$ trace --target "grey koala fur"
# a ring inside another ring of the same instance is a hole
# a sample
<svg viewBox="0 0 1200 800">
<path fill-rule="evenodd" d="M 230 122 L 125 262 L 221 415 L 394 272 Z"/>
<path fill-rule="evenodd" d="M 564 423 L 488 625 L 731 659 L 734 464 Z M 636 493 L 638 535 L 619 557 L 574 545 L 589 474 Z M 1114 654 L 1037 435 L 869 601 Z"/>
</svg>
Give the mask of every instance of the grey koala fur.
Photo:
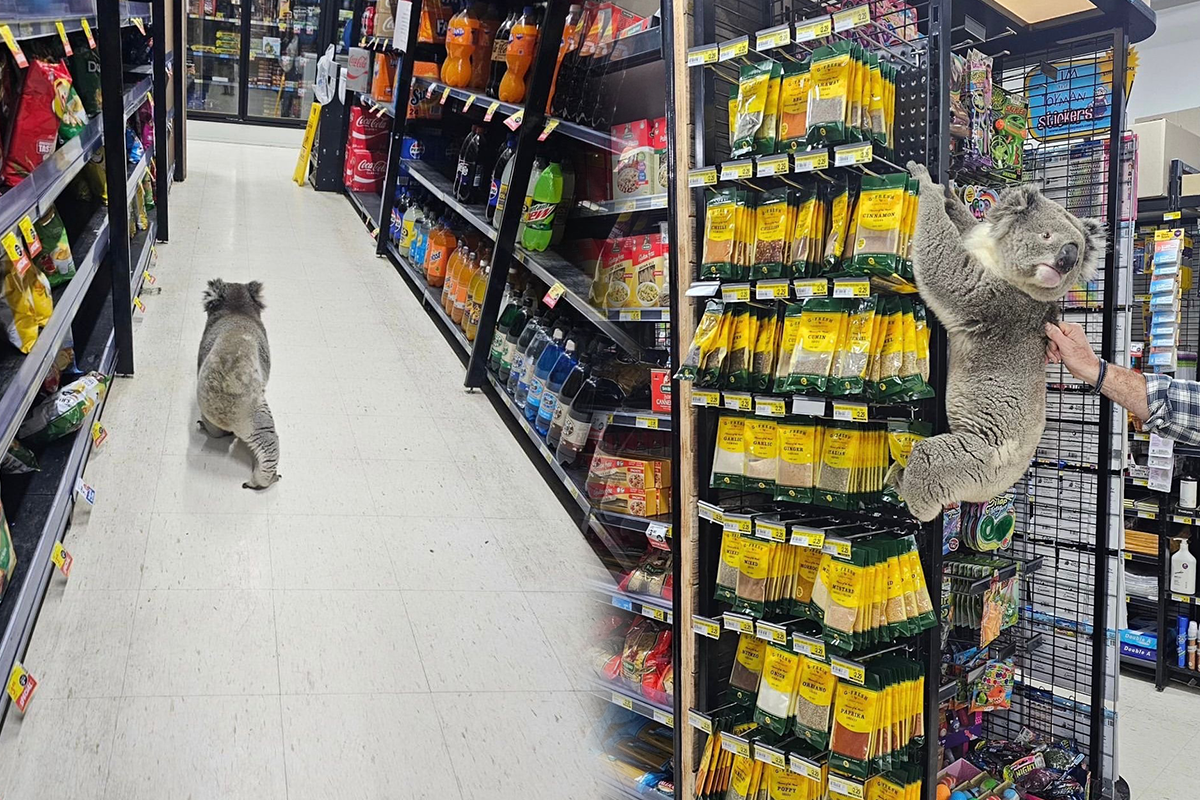
<svg viewBox="0 0 1200 800">
<path fill-rule="evenodd" d="M 1048 343 L 1043 324 L 1058 320 L 1058 302 L 1074 284 L 1094 278 L 1106 247 L 1102 222 L 1077 218 L 1029 184 L 1006 189 L 981 223 L 952 195 L 933 182 L 926 168 L 910 162 L 908 168 L 920 184 L 913 258 L 914 277 L 921 296 L 948 333 L 949 357 L 945 402 L 950 432 L 918 442 L 895 482 L 911 513 L 921 521 L 933 521 L 950 502 L 985 502 L 1011 488 L 1028 470 L 1045 426 L 1045 360 Z"/>
<path fill-rule="evenodd" d="M 260 316 L 264 307 L 261 283 L 255 281 L 244 284 L 226 283 L 218 278 L 209 281 L 202 298 L 207 320 L 199 348 L 197 398 L 201 413 L 198 425 L 213 438 L 234 435 L 248 446 L 256 459 L 252 480 L 242 485 L 246 488 L 265 489 L 281 478 L 278 472 L 279 444 L 270 409 L 264 396 L 270 372 L 270 354 L 267 335 Z"/>
</svg>

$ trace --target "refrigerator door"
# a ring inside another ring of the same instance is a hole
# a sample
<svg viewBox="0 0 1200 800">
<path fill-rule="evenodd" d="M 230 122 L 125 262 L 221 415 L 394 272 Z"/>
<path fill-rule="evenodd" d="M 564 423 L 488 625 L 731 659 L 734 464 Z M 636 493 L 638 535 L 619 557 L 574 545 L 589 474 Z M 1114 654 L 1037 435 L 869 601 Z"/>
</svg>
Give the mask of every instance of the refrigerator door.
<svg viewBox="0 0 1200 800">
<path fill-rule="evenodd" d="M 320 26 L 321 4 L 318 0 L 250 0 L 250 31 L 246 114 L 248 118 L 303 121 L 307 119 L 313 98 L 312 85 L 320 52 Z"/>
<path fill-rule="evenodd" d="M 189 110 L 236 118 L 238 114 L 242 83 L 240 79 L 241 19 L 241 5 L 227 0 L 187 0 L 187 68 L 186 83 L 187 106 Z"/>
</svg>

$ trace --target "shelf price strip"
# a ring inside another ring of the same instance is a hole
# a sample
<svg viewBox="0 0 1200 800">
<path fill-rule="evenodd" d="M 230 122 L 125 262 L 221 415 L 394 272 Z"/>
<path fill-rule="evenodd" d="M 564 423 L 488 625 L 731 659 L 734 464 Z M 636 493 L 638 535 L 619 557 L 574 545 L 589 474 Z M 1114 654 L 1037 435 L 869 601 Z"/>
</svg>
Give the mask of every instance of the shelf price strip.
<svg viewBox="0 0 1200 800">
<path fill-rule="evenodd" d="M 755 35 L 755 50 L 762 52 L 787 45 L 792 41 L 792 34 L 790 22 L 758 31 Z"/>
<path fill-rule="evenodd" d="M 835 149 L 834 165 L 840 167 L 869 163 L 873 157 L 873 149 L 870 142 L 840 146 Z"/>
<path fill-rule="evenodd" d="M 835 12 L 832 16 L 832 28 L 834 32 L 842 32 L 868 24 L 871 20 L 869 6 L 863 5 Z"/>
<path fill-rule="evenodd" d="M 689 188 L 694 188 L 716 184 L 718 181 L 718 173 L 716 167 L 704 167 L 690 170 L 688 176 L 688 182 Z"/>
<path fill-rule="evenodd" d="M 718 62 L 723 62 L 747 55 L 749 51 L 749 35 L 719 44 Z"/>
<path fill-rule="evenodd" d="M 694 633 L 716 640 L 720 639 L 722 627 L 720 621 L 697 615 L 693 615 L 692 620 L 692 628 Z"/>
<path fill-rule="evenodd" d="M 700 45 L 689 49 L 687 55 L 687 66 L 689 67 L 717 63 L 720 54 L 718 45 L 714 44 L 708 45 Z"/>
<path fill-rule="evenodd" d="M 829 36 L 832 32 L 832 19 L 828 16 L 803 22 L 796 25 L 794 42 L 798 43 L 802 43 Z"/>
</svg>

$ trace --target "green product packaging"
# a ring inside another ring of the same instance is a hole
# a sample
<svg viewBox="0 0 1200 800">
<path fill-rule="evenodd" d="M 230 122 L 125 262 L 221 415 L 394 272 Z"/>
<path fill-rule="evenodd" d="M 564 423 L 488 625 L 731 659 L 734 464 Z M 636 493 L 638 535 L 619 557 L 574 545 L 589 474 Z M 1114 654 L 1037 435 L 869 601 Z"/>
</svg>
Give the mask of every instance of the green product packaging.
<svg viewBox="0 0 1200 800">
<path fill-rule="evenodd" d="M 845 244 L 850 228 L 851 214 L 853 207 L 848 176 L 844 174 L 834 176 L 833 182 L 827 189 L 829 198 L 830 218 L 829 230 L 826 235 L 823 259 L 823 266 L 826 271 L 834 270 L 841 264 L 845 250 Z"/>
<path fill-rule="evenodd" d="M 786 391 L 821 394 L 825 392 L 838 343 L 848 322 L 847 306 L 843 298 L 809 298 L 804 303 L 796 343 L 791 356 Z"/>
<path fill-rule="evenodd" d="M 724 187 L 708 193 L 706 204 L 705 229 L 701 278 L 735 278 L 735 260 L 737 245 L 737 225 L 744 201 L 743 194 L 734 188 Z"/>
<path fill-rule="evenodd" d="M 756 221 L 753 260 L 749 277 L 756 279 L 784 278 L 784 260 L 789 234 L 786 223 L 792 217 L 788 212 L 789 191 L 786 187 L 765 192 L 759 197 L 755 217 Z"/>
<path fill-rule="evenodd" d="M 829 765 L 831 769 L 858 779 L 866 779 L 871 773 L 871 748 L 876 738 L 880 709 L 882 689 L 878 675 L 872 670 L 867 670 L 865 687 L 840 680 L 836 691 L 830 743 Z"/>
<path fill-rule="evenodd" d="M 4 510 L 0 506 L 0 597 L 1 599 L 10 582 L 15 571 L 17 560 L 10 529 Z"/>
<path fill-rule="evenodd" d="M 785 308 L 782 330 L 780 337 L 773 384 L 775 393 L 783 393 L 787 391 L 790 384 L 790 371 L 792 360 L 800 336 L 804 303 L 789 303 Z"/>
<path fill-rule="evenodd" d="M 871 354 L 871 348 L 877 316 L 876 311 L 878 296 L 871 296 L 851 300 L 845 337 L 839 342 L 828 383 L 828 390 L 832 396 L 855 396 L 863 393 Z"/>
<path fill-rule="evenodd" d="M 93 117 L 99 114 L 103 107 L 101 87 L 99 54 L 97 49 L 91 48 L 76 47 L 69 63 L 74 87 L 87 114 Z"/>
<path fill-rule="evenodd" d="M 710 484 L 711 488 L 741 489 L 745 474 L 745 417 L 735 414 L 721 414 L 718 424 Z"/>
<path fill-rule="evenodd" d="M 745 64 L 740 66 L 736 114 L 733 126 L 733 137 L 731 143 L 731 156 L 738 159 L 754 153 L 759 130 L 763 125 L 766 118 L 772 78 L 780 67 L 776 62 L 768 60 L 752 64 Z M 779 97 L 776 93 L 776 104 Z"/>
<path fill-rule="evenodd" d="M 750 388 L 750 373 L 755 336 L 756 313 L 748 303 L 735 303 L 730 305 L 732 317 L 729 349 L 722 372 L 721 386 L 731 390 L 746 390 Z"/>
<path fill-rule="evenodd" d="M 67 282 L 76 274 L 76 267 L 64 224 L 56 209 L 52 208 L 33 224 L 43 248 L 33 260 L 46 276 L 51 286 L 57 286 Z"/>
<path fill-rule="evenodd" d="M 904 227 L 904 213 L 909 177 L 903 173 L 878 176 L 867 175 L 862 178 L 854 216 L 855 226 L 853 239 L 850 243 L 851 270 L 857 274 L 877 275 L 900 274 L 901 246 Z"/>
<path fill-rule="evenodd" d="M 822 146 L 840 144 L 848 141 L 851 102 L 858 103 L 858 97 L 853 94 L 855 87 L 855 71 L 854 45 L 848 41 L 839 41 L 819 48 L 813 53 L 810 69 L 810 88 L 807 109 L 807 143 L 811 146 Z"/>
<path fill-rule="evenodd" d="M 795 734 L 820 751 L 827 749 L 829 740 L 831 720 L 838 679 L 833 675 L 827 662 L 814 659 L 807 656 L 802 656 L 801 668 L 793 730 Z"/>
<path fill-rule="evenodd" d="M 34 453 L 14 437 L 0 464 L 0 473 L 7 474 L 25 474 L 40 471 L 38 461 Z"/>
<path fill-rule="evenodd" d="M 91 372 L 64 387 L 30 411 L 18 430 L 18 436 L 28 445 L 38 446 L 66 435 L 79 429 L 90 412 L 106 391 L 108 380 L 101 372 Z"/>
</svg>

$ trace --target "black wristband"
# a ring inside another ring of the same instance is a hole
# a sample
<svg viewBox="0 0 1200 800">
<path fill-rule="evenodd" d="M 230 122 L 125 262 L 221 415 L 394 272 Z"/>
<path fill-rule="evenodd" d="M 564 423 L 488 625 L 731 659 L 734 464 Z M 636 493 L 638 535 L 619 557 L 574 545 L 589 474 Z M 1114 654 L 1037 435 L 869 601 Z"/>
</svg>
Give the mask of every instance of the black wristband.
<svg viewBox="0 0 1200 800">
<path fill-rule="evenodd" d="M 1097 379 L 1092 391 L 1093 394 L 1101 395 L 1102 386 L 1106 377 L 1107 363 L 1104 358 L 1099 358 L 1099 369 Z"/>
</svg>

